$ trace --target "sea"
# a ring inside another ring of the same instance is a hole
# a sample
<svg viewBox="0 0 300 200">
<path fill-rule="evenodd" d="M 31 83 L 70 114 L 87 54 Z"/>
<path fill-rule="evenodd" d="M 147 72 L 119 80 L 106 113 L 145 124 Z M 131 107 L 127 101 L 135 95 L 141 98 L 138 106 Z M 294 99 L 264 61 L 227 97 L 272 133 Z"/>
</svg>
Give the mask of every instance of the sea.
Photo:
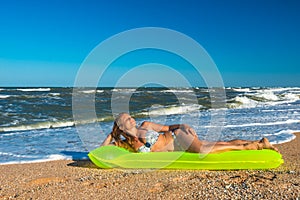
<svg viewBox="0 0 300 200">
<path fill-rule="evenodd" d="M 0 164 L 27 163 L 68 159 L 86 159 L 89 151 L 99 146 L 112 129 L 114 117 L 119 107 L 117 99 L 123 99 L 127 104 L 122 111 L 128 111 L 135 119 L 139 125 L 146 120 L 164 124 L 186 123 L 195 129 L 200 139 L 222 141 L 236 139 L 257 140 L 263 137 L 267 138 L 274 144 L 289 142 L 295 138 L 294 132 L 300 132 L 300 87 L 233 87 L 221 88 L 226 93 L 223 106 L 216 107 L 212 106 L 212 99 L 210 89 L 198 87 L 192 88 L 174 88 L 152 87 L 130 88 L 82 88 L 78 91 L 70 87 L 61 87 L 21 88 L 5 87 L 0 89 Z M 88 101 L 91 105 L 85 102 L 80 108 L 74 107 L 78 93 L 82 94 L 81 99 L 91 97 L 92 101 Z M 78 119 L 77 115 L 80 110 L 84 113 L 86 109 L 92 112 L 87 112 L 89 117 Z"/>
</svg>

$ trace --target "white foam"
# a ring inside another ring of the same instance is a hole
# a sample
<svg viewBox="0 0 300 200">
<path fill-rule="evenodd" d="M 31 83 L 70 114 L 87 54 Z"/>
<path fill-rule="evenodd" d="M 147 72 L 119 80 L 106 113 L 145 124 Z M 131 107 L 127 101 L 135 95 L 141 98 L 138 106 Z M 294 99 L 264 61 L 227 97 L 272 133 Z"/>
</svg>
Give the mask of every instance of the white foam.
<svg viewBox="0 0 300 200">
<path fill-rule="evenodd" d="M 252 90 L 249 88 L 233 88 L 234 91 L 241 92 L 249 92 Z"/>
<path fill-rule="evenodd" d="M 251 123 L 247 124 L 233 125 L 228 125 L 224 126 L 227 128 L 228 126 L 228 128 L 237 127 L 242 127 L 257 126 L 264 126 L 279 125 L 287 124 L 300 123 L 300 120 L 296 120 L 288 119 L 290 120 L 282 121 L 271 122 L 265 123 Z"/>
<path fill-rule="evenodd" d="M 272 102 L 266 102 L 266 104 L 274 106 L 282 104 L 289 104 L 295 102 L 299 100 L 299 96 L 297 95 L 289 94 L 285 94 L 287 95 L 284 95 L 283 99 L 282 97 L 280 101 Z"/>
<path fill-rule="evenodd" d="M 300 132 L 300 130 L 293 130 L 287 129 L 289 130 L 282 130 L 276 133 L 263 134 L 265 135 L 263 136 L 274 136 L 284 134 L 294 134 L 292 133 Z"/>
<path fill-rule="evenodd" d="M 65 160 L 72 160 L 72 156 L 65 156 L 58 154 L 53 154 L 51 155 L 44 157 L 46 158 L 40 159 L 29 160 L 23 161 L 25 160 L 21 161 L 12 161 L 0 163 L 0 165 L 4 165 L 17 164 L 36 163 L 46 162 L 50 161 Z"/>
<path fill-rule="evenodd" d="M 299 113 L 296 111 L 300 111 L 300 108 L 296 109 L 275 109 L 265 110 L 261 110 L 261 112 L 290 112 Z"/>
<path fill-rule="evenodd" d="M 285 135 L 285 137 L 280 139 L 278 139 L 269 143 L 273 144 L 280 144 L 284 143 L 289 142 L 295 139 L 297 137 L 293 134 L 295 133 L 300 131 L 300 130 L 291 130 L 287 129 L 289 130 L 282 130 L 276 133 L 270 134 L 264 134 L 264 136 L 269 137 L 276 136 Z M 279 138 L 281 137 L 277 137 L 275 138 Z"/>
<path fill-rule="evenodd" d="M 292 93 L 287 93 L 285 94 L 284 95 L 284 99 L 291 101 L 289 102 L 294 102 L 300 99 L 299 95 Z"/>
<path fill-rule="evenodd" d="M 48 95 L 56 96 L 60 96 L 60 93 L 51 93 Z"/>
<path fill-rule="evenodd" d="M 39 158 L 37 156 L 23 155 L 16 154 L 12 153 L 4 152 L 0 152 L 0 156 L 6 156 L 20 158 L 28 158 L 32 159 Z"/>
<path fill-rule="evenodd" d="M 253 123 L 245 124 L 229 125 L 225 125 L 224 128 L 229 128 L 244 127 L 261 126 L 265 126 L 280 125 L 287 124 L 300 123 L 300 120 L 296 120 L 291 119 L 284 121 L 269 122 L 263 123 Z M 214 126 L 205 126 L 205 128 L 216 127 Z"/>
<path fill-rule="evenodd" d="M 25 88 L 23 89 L 17 89 L 18 91 L 29 92 L 38 92 L 51 91 L 51 88 Z"/>
<path fill-rule="evenodd" d="M 274 92 L 280 92 L 287 91 L 296 90 L 300 90 L 300 88 L 298 87 L 285 87 L 281 88 L 272 88 L 266 89 L 271 91 Z"/>
<path fill-rule="evenodd" d="M 29 125 L 14 126 L 4 127 L 0 127 L 0 132 L 1 134 L 0 136 L 9 136 L 13 135 L 20 134 L 19 132 L 24 131 L 37 130 L 44 129 L 59 128 L 63 128 L 72 127 L 76 125 L 91 124 L 89 123 L 101 122 L 110 120 L 114 119 L 109 116 L 107 117 L 99 118 L 95 119 L 91 119 L 78 121 L 56 121 L 51 122 L 47 121 Z M 9 132 L 7 133 L 1 133 L 2 132 Z"/>
<path fill-rule="evenodd" d="M 97 92 L 94 90 L 85 90 L 80 92 L 87 94 L 91 94 Z"/>
<path fill-rule="evenodd" d="M 231 108 L 253 108 L 259 106 L 274 106 L 282 104 L 287 104 L 295 102 L 299 100 L 300 100 L 300 95 L 290 92 L 290 91 L 283 94 L 282 93 L 276 94 L 273 92 L 278 90 L 282 91 L 283 89 L 281 88 L 279 89 L 270 89 L 258 90 L 257 92 L 251 93 L 247 93 L 245 97 L 241 95 L 236 97 L 231 100 L 233 100 L 240 103 L 233 103 L 229 104 L 230 109 Z M 253 100 L 256 98 L 261 99 L 261 101 Z M 283 90 L 286 91 L 286 89 Z"/>
<path fill-rule="evenodd" d="M 0 99 L 5 99 L 11 97 L 11 95 L 0 95 Z"/>
<path fill-rule="evenodd" d="M 257 107 L 260 103 L 245 96 L 238 96 L 233 99 L 236 101 L 241 103 L 239 104 L 235 104 L 237 103 L 231 104 L 230 103 L 230 107 L 233 108 L 252 108 Z"/>
<path fill-rule="evenodd" d="M 164 90 L 163 92 L 173 93 L 177 94 L 175 93 L 193 93 L 194 91 L 190 89 L 183 89 L 179 90 L 175 89 L 175 90 L 170 89 L 168 90 Z"/>
<path fill-rule="evenodd" d="M 272 91 L 264 90 L 262 91 L 261 91 L 255 94 L 254 96 L 262 98 L 266 100 L 276 101 L 280 100 L 278 96 L 275 95 Z"/>
<path fill-rule="evenodd" d="M 72 121 L 66 121 L 64 122 L 43 122 L 35 124 L 29 125 L 14 126 L 8 127 L 0 127 L 0 132 L 16 132 L 21 131 L 36 130 L 41 129 L 58 128 L 71 127 L 75 125 L 76 124 Z M 1 134 L 6 136 L 8 135 L 12 133 L 10 133 L 8 134 Z"/>
<path fill-rule="evenodd" d="M 56 128 L 71 127 L 75 125 L 76 124 L 72 121 L 67 121 L 69 122 L 57 122 L 52 124 L 51 127 L 52 128 Z"/>
<path fill-rule="evenodd" d="M 158 105 L 154 107 L 153 107 L 147 112 L 142 112 L 141 114 L 145 115 L 156 116 L 169 115 L 180 114 L 189 113 L 194 111 L 198 111 L 201 107 L 201 105 L 190 105 L 172 106 L 166 107 L 164 106 Z"/>
<path fill-rule="evenodd" d="M 113 91 L 111 92 L 118 92 L 125 93 L 129 93 L 136 92 L 136 89 L 124 88 L 115 88 L 111 90 Z"/>
<path fill-rule="evenodd" d="M 280 144 L 284 143 L 289 142 L 295 139 L 296 137 L 293 133 L 291 136 L 283 140 L 278 140 L 270 142 L 272 144 Z"/>
</svg>

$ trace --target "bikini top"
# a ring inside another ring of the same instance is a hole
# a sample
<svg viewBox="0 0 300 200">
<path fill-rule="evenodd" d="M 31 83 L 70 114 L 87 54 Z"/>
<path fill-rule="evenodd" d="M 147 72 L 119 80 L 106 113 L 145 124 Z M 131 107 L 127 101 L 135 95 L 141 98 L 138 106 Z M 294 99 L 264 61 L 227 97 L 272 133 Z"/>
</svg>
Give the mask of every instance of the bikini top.
<svg viewBox="0 0 300 200">
<path fill-rule="evenodd" d="M 137 150 L 139 152 L 149 152 L 151 151 L 151 147 L 156 143 L 160 134 L 160 133 L 157 132 L 152 130 L 148 130 L 145 137 L 146 143 Z"/>
</svg>

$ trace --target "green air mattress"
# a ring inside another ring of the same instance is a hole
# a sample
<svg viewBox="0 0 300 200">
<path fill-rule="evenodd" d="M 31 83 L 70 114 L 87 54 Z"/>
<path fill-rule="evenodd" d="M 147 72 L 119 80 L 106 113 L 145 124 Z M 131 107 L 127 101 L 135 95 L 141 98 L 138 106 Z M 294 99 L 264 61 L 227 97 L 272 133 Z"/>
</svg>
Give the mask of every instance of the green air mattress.
<svg viewBox="0 0 300 200">
<path fill-rule="evenodd" d="M 281 154 L 275 151 L 266 149 L 262 150 L 252 150 L 232 151 L 220 153 L 208 154 L 203 154 L 183 152 L 161 152 L 139 153 L 133 153 L 121 148 L 114 146 L 103 146 L 91 151 L 88 155 L 92 162 L 97 166 L 101 168 L 114 168 L 159 169 L 194 169 L 217 170 L 242 169 L 265 169 L 276 168 L 282 164 L 283 160 Z"/>
</svg>

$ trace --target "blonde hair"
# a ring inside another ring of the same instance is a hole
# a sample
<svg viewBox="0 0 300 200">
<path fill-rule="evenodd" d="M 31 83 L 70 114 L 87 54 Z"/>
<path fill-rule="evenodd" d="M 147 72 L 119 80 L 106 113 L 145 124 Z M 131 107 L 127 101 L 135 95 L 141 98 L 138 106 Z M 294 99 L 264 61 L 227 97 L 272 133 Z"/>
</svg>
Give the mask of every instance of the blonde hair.
<svg viewBox="0 0 300 200">
<path fill-rule="evenodd" d="M 134 137 L 126 133 L 119 128 L 120 122 L 120 117 L 124 114 L 128 114 L 126 113 L 120 113 L 116 118 L 114 122 L 114 124 L 112 130 L 111 135 L 114 140 L 114 142 L 116 146 L 128 149 L 130 151 L 136 152 L 136 150 L 132 147 L 133 145 Z M 122 139 L 121 137 L 122 136 L 126 139 Z"/>
<path fill-rule="evenodd" d="M 118 126 L 120 126 L 121 122 L 120 121 L 121 117 L 125 114 L 129 114 L 128 113 L 122 112 L 123 113 L 119 113 L 115 118 L 115 121 Z"/>
</svg>

